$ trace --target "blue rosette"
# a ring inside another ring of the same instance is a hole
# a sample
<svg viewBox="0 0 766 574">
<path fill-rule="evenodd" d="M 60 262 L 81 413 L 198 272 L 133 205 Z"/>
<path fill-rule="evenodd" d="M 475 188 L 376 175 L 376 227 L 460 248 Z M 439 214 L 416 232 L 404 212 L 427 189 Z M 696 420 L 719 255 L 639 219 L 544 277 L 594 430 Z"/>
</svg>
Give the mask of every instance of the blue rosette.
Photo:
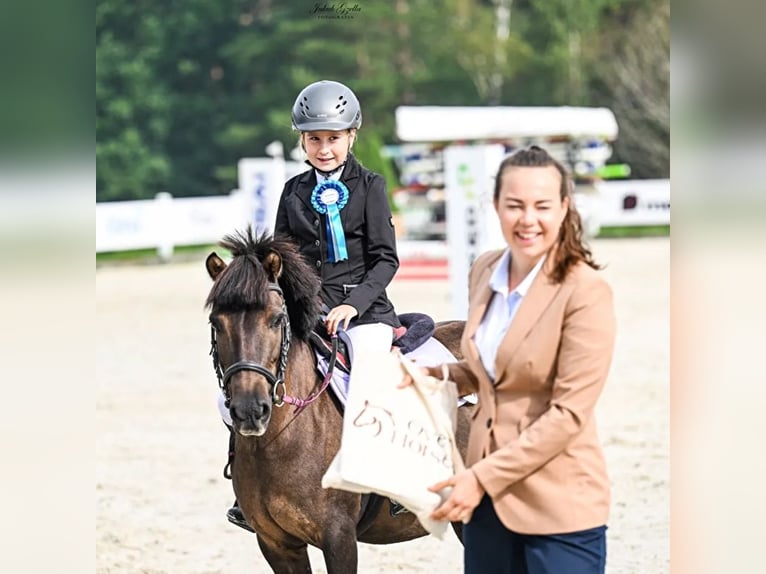
<svg viewBox="0 0 766 574">
<path fill-rule="evenodd" d="M 316 185 L 311 195 L 311 203 L 314 210 L 321 214 L 327 214 L 326 221 L 328 244 L 329 262 L 337 262 L 347 260 L 348 256 L 345 237 L 339 212 L 346 206 L 349 196 L 349 190 L 342 182 L 328 179 Z"/>
</svg>

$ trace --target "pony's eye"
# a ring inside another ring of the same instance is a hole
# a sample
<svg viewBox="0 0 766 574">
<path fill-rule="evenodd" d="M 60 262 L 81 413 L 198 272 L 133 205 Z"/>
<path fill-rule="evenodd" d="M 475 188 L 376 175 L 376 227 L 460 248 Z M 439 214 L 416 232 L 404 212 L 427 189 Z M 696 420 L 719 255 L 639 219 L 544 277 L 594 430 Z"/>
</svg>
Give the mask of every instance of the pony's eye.
<svg viewBox="0 0 766 574">
<path fill-rule="evenodd" d="M 284 313 L 280 313 L 277 315 L 271 320 L 270 325 L 271 328 L 277 328 L 281 326 L 284 320 L 285 315 Z"/>
<path fill-rule="evenodd" d="M 216 331 L 220 331 L 221 330 L 221 326 L 220 322 L 217 317 L 211 316 L 210 315 L 209 320 L 209 321 L 211 325 Z"/>
</svg>

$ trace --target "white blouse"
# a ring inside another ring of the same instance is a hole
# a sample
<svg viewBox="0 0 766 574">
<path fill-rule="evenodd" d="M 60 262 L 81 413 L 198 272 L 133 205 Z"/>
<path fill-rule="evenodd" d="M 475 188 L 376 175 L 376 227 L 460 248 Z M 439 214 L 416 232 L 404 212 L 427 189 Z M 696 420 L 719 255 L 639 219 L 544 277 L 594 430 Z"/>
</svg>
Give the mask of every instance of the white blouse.
<svg viewBox="0 0 766 574">
<path fill-rule="evenodd" d="M 483 364 L 490 378 L 494 381 L 495 375 L 495 360 L 498 348 L 504 337 L 515 315 L 522 300 L 541 268 L 545 259 L 544 255 L 522 281 L 512 292 L 508 293 L 508 281 L 511 258 L 510 249 L 506 251 L 499 261 L 490 279 L 489 284 L 494 293 L 474 337 Z"/>
</svg>

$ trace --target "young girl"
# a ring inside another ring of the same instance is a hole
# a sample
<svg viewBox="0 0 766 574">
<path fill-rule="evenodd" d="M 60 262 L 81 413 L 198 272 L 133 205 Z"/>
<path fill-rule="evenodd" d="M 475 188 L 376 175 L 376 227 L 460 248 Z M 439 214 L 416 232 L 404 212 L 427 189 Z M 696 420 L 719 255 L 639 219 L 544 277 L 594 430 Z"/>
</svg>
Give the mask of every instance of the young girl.
<svg viewBox="0 0 766 574">
<path fill-rule="evenodd" d="M 302 254 L 315 266 L 322 280 L 321 297 L 327 312 L 325 324 L 329 335 L 345 329 L 352 346 L 351 355 L 357 359 L 369 350 L 388 352 L 393 341 L 393 329 L 400 326 L 395 309 L 385 293 L 399 266 L 394 229 L 384 178 L 362 166 L 351 152 L 362 118 L 359 100 L 348 87 L 335 81 L 318 81 L 304 88 L 299 94 L 292 108 L 292 125 L 300 134 L 300 143 L 311 169 L 290 179 L 285 185 L 279 203 L 274 231 L 275 235 L 287 236 L 297 244 Z M 228 513 L 229 521 L 249 529 L 236 504 Z M 355 384 L 352 370 L 350 385 Z"/>
<path fill-rule="evenodd" d="M 326 321 L 328 333 L 333 334 L 342 326 L 352 343 L 352 353 L 357 355 L 365 349 L 390 349 L 394 328 L 401 326 L 385 290 L 397 271 L 399 263 L 396 248 L 394 228 L 384 178 L 361 166 L 351 152 L 362 118 L 359 102 L 354 93 L 343 84 L 332 81 L 319 81 L 304 88 L 298 96 L 292 110 L 293 127 L 300 132 L 300 144 L 312 169 L 294 177 L 286 183 L 280 199 L 275 226 L 275 235 L 286 235 L 296 242 L 304 256 L 315 265 L 322 280 L 322 300 L 329 310 Z"/>
</svg>

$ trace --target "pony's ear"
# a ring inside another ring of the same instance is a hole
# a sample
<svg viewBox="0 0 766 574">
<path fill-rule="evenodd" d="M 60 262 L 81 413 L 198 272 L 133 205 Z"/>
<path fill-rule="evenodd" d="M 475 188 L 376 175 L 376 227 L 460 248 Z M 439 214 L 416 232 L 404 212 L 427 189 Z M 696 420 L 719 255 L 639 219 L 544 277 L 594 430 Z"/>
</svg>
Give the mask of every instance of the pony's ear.
<svg viewBox="0 0 766 574">
<path fill-rule="evenodd" d="M 210 277 L 215 280 L 218 276 L 226 267 L 226 263 L 218 256 L 216 252 L 211 252 L 208 256 L 206 260 L 206 268 Z"/>
<path fill-rule="evenodd" d="M 278 280 L 282 273 L 282 258 L 276 251 L 270 251 L 263 260 L 262 265 L 267 272 L 274 281 Z"/>
</svg>

